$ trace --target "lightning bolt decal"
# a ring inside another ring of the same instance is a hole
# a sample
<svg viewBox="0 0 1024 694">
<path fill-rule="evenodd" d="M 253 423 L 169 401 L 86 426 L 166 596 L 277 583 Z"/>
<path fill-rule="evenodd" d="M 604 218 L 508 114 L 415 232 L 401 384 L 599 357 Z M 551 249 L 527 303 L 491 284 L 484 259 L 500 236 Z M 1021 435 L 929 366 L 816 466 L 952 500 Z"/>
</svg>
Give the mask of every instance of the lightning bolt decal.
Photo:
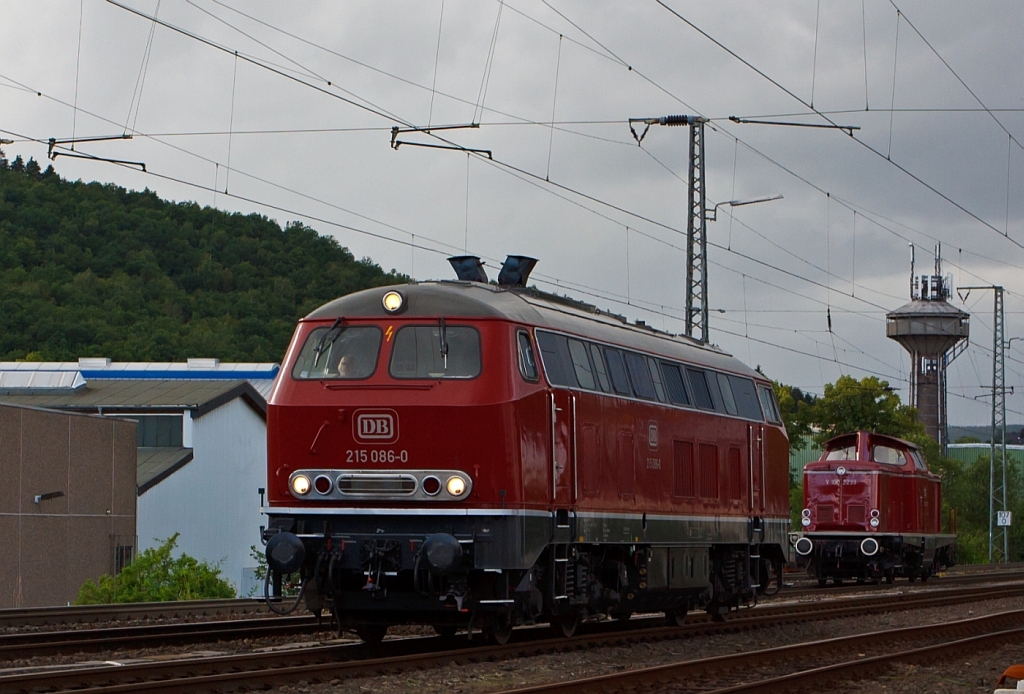
<svg viewBox="0 0 1024 694">
<path fill-rule="evenodd" d="M 386 336 L 386 341 L 389 343 L 393 333 L 393 326 L 388 326 L 388 327 L 385 334 Z"/>
</svg>

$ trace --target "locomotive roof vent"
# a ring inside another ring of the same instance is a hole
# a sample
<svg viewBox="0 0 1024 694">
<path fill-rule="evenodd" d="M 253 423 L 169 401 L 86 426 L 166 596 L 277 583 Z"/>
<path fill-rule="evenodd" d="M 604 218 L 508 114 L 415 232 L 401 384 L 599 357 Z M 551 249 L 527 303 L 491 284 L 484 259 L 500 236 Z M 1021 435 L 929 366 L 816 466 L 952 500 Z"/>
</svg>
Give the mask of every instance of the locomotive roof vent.
<svg viewBox="0 0 1024 694">
<path fill-rule="evenodd" d="M 485 284 L 488 283 L 488 278 L 484 269 L 484 265 L 478 256 L 470 255 L 448 257 L 448 260 L 454 269 L 459 280 L 464 281 L 480 282 Z"/>
<path fill-rule="evenodd" d="M 499 274 L 498 280 L 499 285 L 515 287 L 525 287 L 529 276 L 538 261 L 534 258 L 526 256 L 512 255 L 508 255 Z"/>
</svg>

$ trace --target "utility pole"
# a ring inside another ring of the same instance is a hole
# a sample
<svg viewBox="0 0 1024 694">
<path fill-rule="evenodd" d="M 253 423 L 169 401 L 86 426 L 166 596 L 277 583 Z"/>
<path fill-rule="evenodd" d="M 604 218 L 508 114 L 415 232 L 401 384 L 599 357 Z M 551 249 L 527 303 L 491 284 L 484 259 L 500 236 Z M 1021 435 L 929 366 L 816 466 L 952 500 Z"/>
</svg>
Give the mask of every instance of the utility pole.
<svg viewBox="0 0 1024 694">
<path fill-rule="evenodd" d="M 629 118 L 630 128 L 639 145 L 651 125 L 678 126 L 688 125 L 690 132 L 686 252 L 687 256 L 686 279 L 686 336 L 708 344 L 707 262 L 705 160 L 704 145 L 704 125 L 708 119 L 699 116 L 681 115 L 672 115 L 655 118 Z M 632 123 L 642 123 L 647 125 L 642 134 L 637 135 Z"/>
<path fill-rule="evenodd" d="M 989 546 L 988 557 L 989 563 L 1008 561 L 1009 518 L 1007 514 L 1006 451 L 1005 429 L 1006 422 L 1005 351 L 1008 345 L 1004 335 L 1004 287 L 992 285 L 983 287 L 962 287 L 961 290 L 968 291 L 972 289 L 991 289 L 994 293 L 992 407 L 991 420 L 989 512 Z"/>
</svg>

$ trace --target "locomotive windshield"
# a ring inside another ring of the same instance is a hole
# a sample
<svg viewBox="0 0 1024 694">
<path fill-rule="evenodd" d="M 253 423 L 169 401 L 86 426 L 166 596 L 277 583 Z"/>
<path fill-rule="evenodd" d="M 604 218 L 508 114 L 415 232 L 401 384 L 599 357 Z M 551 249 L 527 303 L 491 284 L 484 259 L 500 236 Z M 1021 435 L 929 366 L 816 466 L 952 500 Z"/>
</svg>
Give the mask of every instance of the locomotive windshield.
<svg viewBox="0 0 1024 694">
<path fill-rule="evenodd" d="M 402 327 L 395 335 L 390 367 L 390 376 L 400 379 L 472 379 L 481 373 L 481 348 L 480 335 L 475 328 L 464 326 L 419 325 Z"/>
<path fill-rule="evenodd" d="M 316 379 L 363 379 L 372 375 L 376 367 L 382 336 L 380 328 L 373 326 L 336 326 L 314 329 L 308 336 L 292 370 L 292 377 L 299 380 Z"/>
</svg>

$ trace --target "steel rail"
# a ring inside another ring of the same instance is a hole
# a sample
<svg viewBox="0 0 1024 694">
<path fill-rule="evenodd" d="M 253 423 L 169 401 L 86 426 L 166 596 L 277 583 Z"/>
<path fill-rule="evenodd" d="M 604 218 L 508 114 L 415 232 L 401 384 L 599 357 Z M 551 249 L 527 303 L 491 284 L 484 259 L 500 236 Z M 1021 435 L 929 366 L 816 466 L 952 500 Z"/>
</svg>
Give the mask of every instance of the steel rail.
<svg viewBox="0 0 1024 694">
<path fill-rule="evenodd" d="M 860 591 L 874 591 L 900 589 L 922 585 L 961 585 L 1014 580 L 1024 580 L 1024 570 L 999 570 L 1001 571 L 977 572 L 933 577 L 926 581 L 920 583 L 898 582 L 893 584 L 877 583 L 864 583 L 846 582 L 839 586 L 832 585 L 826 586 L 795 586 L 786 588 L 778 593 L 777 597 L 823 596 L 850 593 Z"/>
<path fill-rule="evenodd" d="M 544 694 L 556 692 L 563 694 L 592 694 L 596 692 L 612 692 L 655 686 L 661 687 L 684 678 L 709 694 L 760 693 L 775 693 L 813 685 L 820 687 L 823 681 L 849 675 L 863 676 L 870 666 L 950 651 L 1013 639 L 1024 639 L 1024 609 L 961 620 L 879 631 L 739 653 L 621 671 L 611 674 L 507 690 L 494 694 Z M 696 679 L 701 676 L 733 679 L 749 677 L 751 668 L 767 664 L 776 668 L 793 661 L 804 661 L 832 653 L 847 654 L 859 650 L 878 649 L 911 640 L 953 639 L 941 643 L 892 653 L 861 657 L 781 675 L 720 687 L 706 680 L 702 683 Z"/>
<path fill-rule="evenodd" d="M 34 672 L 0 677 L 0 693 L 73 691 L 79 694 L 112 693 L 142 689 L 175 692 L 187 692 L 244 686 L 267 687 L 301 680 L 314 681 L 376 675 L 451 663 L 466 663 L 489 659 L 505 659 L 637 642 L 647 642 L 750 629 L 781 624 L 976 601 L 1024 594 L 1024 585 L 1019 584 L 986 590 L 941 590 L 866 599 L 842 599 L 842 606 L 820 602 L 770 606 L 741 612 L 739 617 L 720 624 L 703 618 L 681 627 L 662 627 L 615 630 L 619 625 L 608 621 L 591 627 L 592 632 L 569 639 L 530 638 L 543 630 L 516 630 L 517 642 L 501 646 L 474 646 L 465 640 L 466 647 L 437 652 L 438 644 L 449 643 L 435 638 L 411 639 L 386 642 L 376 649 L 362 644 L 317 646 L 258 653 L 138 663 L 60 671 Z M 388 657 L 366 658 L 387 650 Z M 639 624 L 661 620 L 634 620 Z"/>
</svg>

